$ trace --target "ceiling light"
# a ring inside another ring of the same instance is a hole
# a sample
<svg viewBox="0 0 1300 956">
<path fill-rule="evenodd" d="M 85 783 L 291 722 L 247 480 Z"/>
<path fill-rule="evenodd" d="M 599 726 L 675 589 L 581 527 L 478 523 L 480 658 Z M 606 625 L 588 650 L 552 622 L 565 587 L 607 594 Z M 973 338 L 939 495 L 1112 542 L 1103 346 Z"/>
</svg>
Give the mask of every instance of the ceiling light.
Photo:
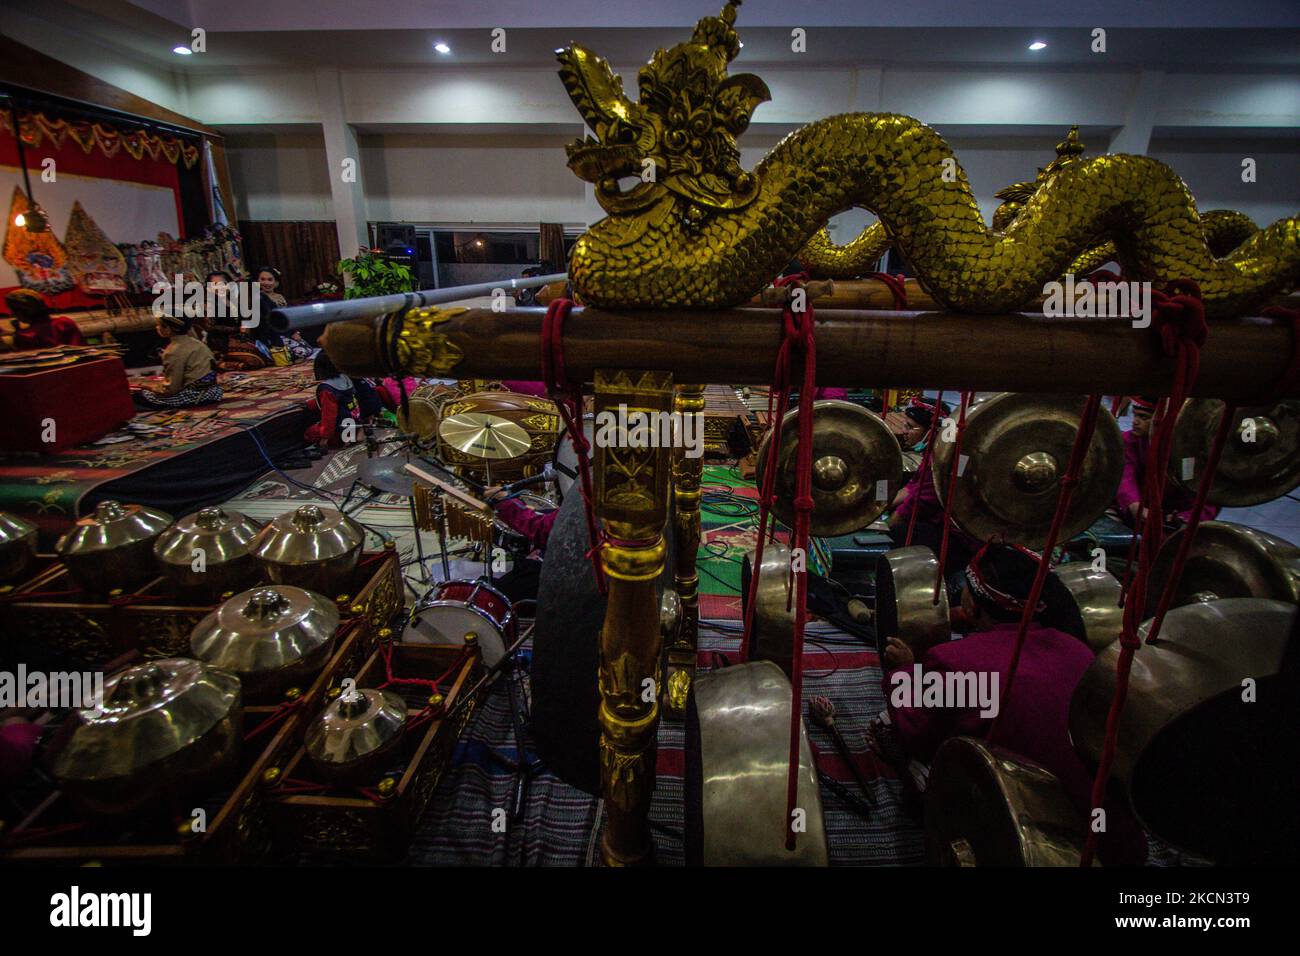
<svg viewBox="0 0 1300 956">
<path fill-rule="evenodd" d="M 435 51 L 441 54 L 449 54 L 451 50 L 450 46 L 444 42 L 438 41 L 434 46 Z"/>
<path fill-rule="evenodd" d="M 14 223 L 15 227 L 21 228 L 26 225 L 26 218 L 23 213 L 19 213 L 15 216 Z"/>
<path fill-rule="evenodd" d="M 1029 43 L 1028 49 L 1032 51 L 1038 51 L 1046 48 L 1046 42 L 1039 40 Z"/>
<path fill-rule="evenodd" d="M 172 51 L 175 54 L 185 56 L 192 55 L 193 51 L 189 46 L 179 45 L 174 47 Z"/>
</svg>

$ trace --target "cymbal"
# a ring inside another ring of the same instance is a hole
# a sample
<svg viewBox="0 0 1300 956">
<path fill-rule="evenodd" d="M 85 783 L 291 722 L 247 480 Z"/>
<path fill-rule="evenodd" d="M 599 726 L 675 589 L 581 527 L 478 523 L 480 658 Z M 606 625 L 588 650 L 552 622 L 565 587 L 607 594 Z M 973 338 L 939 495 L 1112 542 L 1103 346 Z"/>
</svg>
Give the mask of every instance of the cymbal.
<svg viewBox="0 0 1300 956">
<path fill-rule="evenodd" d="M 1300 603 L 1300 548 L 1284 540 L 1255 529 L 1224 521 L 1205 521 L 1199 525 L 1170 606 L 1175 607 L 1230 598 L 1266 598 Z M 1153 616 L 1186 531 L 1184 527 L 1166 539 L 1155 559 L 1148 587 L 1146 615 Z"/>
<path fill-rule="evenodd" d="M 1231 434 L 1225 444 L 1207 500 L 1212 504 L 1234 507 L 1245 507 L 1273 500 L 1300 486 L 1300 399 L 1289 399 L 1270 406 L 1252 406 L 1238 409 Z M 1183 488 L 1193 492 L 1197 490 L 1224 405 L 1218 399 L 1192 399 L 1185 403 L 1177 418 L 1170 460 L 1170 477 Z"/>
<path fill-rule="evenodd" d="M 531 444 L 531 439 L 523 427 L 504 418 L 477 412 L 466 412 L 444 418 L 438 428 L 439 437 L 451 447 L 465 454 L 484 459 L 495 460 L 515 458 L 527 452 Z"/>
<path fill-rule="evenodd" d="M 882 513 L 902 486 L 902 450 L 881 417 L 858 405 L 837 399 L 813 402 L 813 457 L 811 535 L 831 537 L 850 533 L 866 527 Z M 798 436 L 798 409 L 785 414 L 779 455 L 774 514 L 787 526 L 793 526 Z M 763 475 L 771 444 L 770 431 L 760 446 L 757 461 L 757 475 Z"/>
<path fill-rule="evenodd" d="M 1082 396 L 1002 393 L 974 405 L 968 413 L 962 448 L 965 467 L 960 466 L 951 515 L 960 528 L 981 541 L 997 536 L 1033 549 L 1042 548 L 1056 508 L 1062 478 L 1069 461 L 1085 400 Z M 1121 432 L 1113 417 L 1103 407 L 1058 539 L 1063 543 L 1088 528 L 1111 504 L 1122 476 L 1123 452 Z M 940 500 L 945 501 L 954 442 L 935 438 L 933 475 Z"/>
<path fill-rule="evenodd" d="M 414 493 L 415 478 L 405 471 L 405 467 L 409 460 L 405 455 L 391 455 L 383 457 L 365 459 L 357 467 L 357 477 L 363 484 L 377 491 L 408 497 Z"/>
</svg>

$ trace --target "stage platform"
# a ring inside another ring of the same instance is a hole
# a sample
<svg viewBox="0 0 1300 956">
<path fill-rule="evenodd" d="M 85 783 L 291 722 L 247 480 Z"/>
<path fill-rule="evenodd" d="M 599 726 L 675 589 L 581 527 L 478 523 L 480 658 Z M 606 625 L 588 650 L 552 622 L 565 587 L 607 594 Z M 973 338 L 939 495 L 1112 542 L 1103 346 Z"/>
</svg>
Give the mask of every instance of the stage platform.
<svg viewBox="0 0 1300 956">
<path fill-rule="evenodd" d="M 222 374 L 223 400 L 218 404 L 199 408 L 140 412 L 128 424 L 96 443 L 72 448 L 54 455 L 12 454 L 0 456 L 0 510 L 20 515 L 38 524 L 43 549 L 51 548 L 57 537 L 102 500 L 114 499 L 156 507 L 179 517 L 204 506 L 226 501 L 269 470 L 268 457 L 273 460 L 301 447 L 308 420 L 307 401 L 313 397 L 315 385 L 310 364 Z"/>
</svg>

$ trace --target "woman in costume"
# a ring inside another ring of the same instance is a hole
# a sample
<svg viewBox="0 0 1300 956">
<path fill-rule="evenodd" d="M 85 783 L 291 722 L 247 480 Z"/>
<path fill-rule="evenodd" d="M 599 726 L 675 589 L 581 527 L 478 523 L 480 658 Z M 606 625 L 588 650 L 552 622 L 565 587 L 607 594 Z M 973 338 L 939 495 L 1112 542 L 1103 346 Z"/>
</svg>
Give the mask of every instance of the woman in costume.
<svg viewBox="0 0 1300 956">
<path fill-rule="evenodd" d="M 196 337 L 191 319 L 184 316 L 177 317 L 165 314 L 157 319 L 157 334 L 168 342 L 162 353 L 162 360 L 165 382 L 157 385 L 145 385 L 132 391 L 132 396 L 139 408 L 153 409 L 192 407 L 220 402 L 223 391 L 218 383 L 215 357 L 207 345 Z"/>
<path fill-rule="evenodd" d="M 31 289 L 16 289 L 6 295 L 5 302 L 14 320 L 14 350 L 31 350 L 63 345 L 85 345 L 85 340 L 75 321 L 65 316 L 52 316 L 42 296 Z"/>
</svg>

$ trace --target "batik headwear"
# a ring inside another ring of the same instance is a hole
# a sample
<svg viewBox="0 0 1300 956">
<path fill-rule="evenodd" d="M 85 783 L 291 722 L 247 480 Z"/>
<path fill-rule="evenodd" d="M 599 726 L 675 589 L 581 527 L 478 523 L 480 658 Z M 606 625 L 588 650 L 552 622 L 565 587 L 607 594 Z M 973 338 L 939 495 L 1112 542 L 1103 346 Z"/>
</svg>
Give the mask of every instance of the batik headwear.
<svg viewBox="0 0 1300 956">
<path fill-rule="evenodd" d="M 41 321 L 49 318 L 49 310 L 44 298 L 38 293 L 33 290 L 20 288 L 9 292 L 5 298 L 5 302 L 11 314 L 14 318 L 28 322 Z"/>
<path fill-rule="evenodd" d="M 1018 616 L 1023 613 L 1038 567 L 1039 555 L 1020 545 L 1008 545 L 989 542 L 973 557 L 966 568 L 965 579 L 977 603 L 996 617 Z M 1035 615 L 1043 613 L 1048 605 L 1041 598 L 1034 611 Z"/>
<path fill-rule="evenodd" d="M 1158 397 L 1144 396 L 1130 396 L 1130 401 L 1135 411 L 1140 411 L 1153 416 L 1160 400 Z"/>
<path fill-rule="evenodd" d="M 950 407 L 946 404 L 917 395 L 912 397 L 908 406 L 903 413 L 905 417 L 924 428 L 930 428 L 936 409 L 942 416 L 950 413 Z"/>
</svg>

